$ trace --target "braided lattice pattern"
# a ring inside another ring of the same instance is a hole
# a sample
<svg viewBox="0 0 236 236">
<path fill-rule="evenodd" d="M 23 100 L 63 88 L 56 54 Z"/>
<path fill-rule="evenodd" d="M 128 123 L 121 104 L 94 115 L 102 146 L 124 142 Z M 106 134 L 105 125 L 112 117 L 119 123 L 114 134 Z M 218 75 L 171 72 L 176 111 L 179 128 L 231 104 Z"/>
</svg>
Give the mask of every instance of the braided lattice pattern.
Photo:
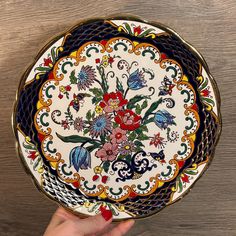
<svg viewBox="0 0 236 236">
<path fill-rule="evenodd" d="M 84 201 L 84 197 L 79 196 L 73 191 L 68 190 L 68 188 L 53 175 L 49 172 L 47 167 L 44 167 L 45 171 L 43 173 L 42 178 L 43 176 L 43 181 L 42 186 L 44 190 L 49 196 L 58 201 L 64 204 L 69 207 L 72 207 L 78 205 L 83 205 Z"/>
</svg>

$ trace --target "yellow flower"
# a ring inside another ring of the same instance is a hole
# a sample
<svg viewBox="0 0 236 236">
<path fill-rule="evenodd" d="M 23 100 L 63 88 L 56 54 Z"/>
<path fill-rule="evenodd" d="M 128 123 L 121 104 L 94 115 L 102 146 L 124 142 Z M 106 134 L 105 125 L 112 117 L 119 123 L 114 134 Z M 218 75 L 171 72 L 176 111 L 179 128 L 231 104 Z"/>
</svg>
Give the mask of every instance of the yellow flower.
<svg viewBox="0 0 236 236">
<path fill-rule="evenodd" d="M 108 61 L 108 56 L 106 55 L 105 54 L 102 58 L 103 61 Z"/>
<path fill-rule="evenodd" d="M 109 59 L 107 55 L 104 55 L 102 58 L 102 64 L 105 68 L 106 67 L 109 65 L 108 60 Z"/>
<path fill-rule="evenodd" d="M 103 168 L 99 166 L 95 166 L 97 167 L 94 167 L 94 173 L 97 174 L 101 174 L 103 170 Z"/>
<path fill-rule="evenodd" d="M 103 61 L 102 65 L 105 67 L 107 67 L 109 65 L 108 61 Z"/>
<path fill-rule="evenodd" d="M 130 145 L 126 145 L 124 148 L 127 150 L 131 149 Z"/>
<path fill-rule="evenodd" d="M 59 86 L 59 91 L 63 93 L 67 92 L 66 91 L 65 87 L 63 86 Z"/>
<path fill-rule="evenodd" d="M 95 109 L 96 113 L 101 114 L 102 114 L 103 110 L 103 108 L 101 106 L 97 105 Z"/>
</svg>

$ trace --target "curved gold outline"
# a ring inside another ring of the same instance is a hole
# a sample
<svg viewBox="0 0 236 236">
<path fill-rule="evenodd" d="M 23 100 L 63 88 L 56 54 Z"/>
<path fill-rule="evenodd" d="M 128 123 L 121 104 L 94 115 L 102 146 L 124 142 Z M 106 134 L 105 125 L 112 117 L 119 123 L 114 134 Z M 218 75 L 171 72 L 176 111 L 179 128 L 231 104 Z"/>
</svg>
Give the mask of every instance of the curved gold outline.
<svg viewBox="0 0 236 236">
<path fill-rule="evenodd" d="M 78 27 L 85 24 L 99 20 L 131 20 L 152 25 L 161 29 L 165 31 L 170 34 L 175 35 L 182 43 L 186 45 L 189 50 L 198 58 L 209 76 L 216 98 L 216 103 L 218 114 L 219 123 L 219 127 L 217 131 L 217 136 L 212 154 L 207 164 L 204 168 L 201 173 L 195 181 L 184 194 L 180 196 L 172 202 L 168 203 L 166 206 L 161 209 L 162 210 L 166 207 L 178 201 L 188 194 L 194 186 L 199 178 L 203 175 L 208 168 L 213 158 L 215 152 L 215 148 L 218 143 L 219 139 L 222 129 L 222 119 L 220 111 L 221 102 L 219 90 L 215 81 L 213 77 L 210 73 L 209 68 L 206 62 L 202 56 L 193 46 L 183 39 L 180 35 L 170 28 L 162 24 L 157 22 L 144 20 L 136 16 L 128 14 L 123 14 L 119 15 L 116 15 L 98 18 L 83 19 L 76 24 L 72 27 L 60 34 L 55 37 L 51 38 L 38 53 L 34 60 L 30 65 L 25 71 L 22 76 L 16 93 L 16 97 L 15 101 L 13 105 L 13 111 L 11 119 L 12 128 L 15 138 L 16 151 L 21 160 L 21 163 L 27 174 L 29 174 L 33 180 L 34 184 L 39 191 L 45 196 L 46 196 L 51 200 L 58 205 L 63 207 L 69 211 L 83 218 L 88 217 L 87 215 L 74 211 L 66 206 L 62 203 L 57 202 L 48 194 L 42 189 L 33 175 L 30 171 L 24 159 L 18 143 L 17 124 L 15 119 L 16 109 L 18 103 L 19 93 L 24 86 L 25 79 L 30 72 L 36 62 L 47 49 L 51 45 L 64 36 L 69 34 L 69 32 Z M 145 216 L 132 218 L 137 219 L 147 218 L 159 212 L 159 211 L 151 213 Z M 126 218 L 118 219 L 114 219 L 115 223 L 130 218 L 128 217 Z"/>
</svg>

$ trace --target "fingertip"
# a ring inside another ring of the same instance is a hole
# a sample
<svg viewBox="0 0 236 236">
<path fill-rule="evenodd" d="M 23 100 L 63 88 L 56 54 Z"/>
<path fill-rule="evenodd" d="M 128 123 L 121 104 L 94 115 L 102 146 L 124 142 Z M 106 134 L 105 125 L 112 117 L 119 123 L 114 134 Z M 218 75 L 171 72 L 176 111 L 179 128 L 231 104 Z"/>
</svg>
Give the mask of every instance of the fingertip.
<svg viewBox="0 0 236 236">
<path fill-rule="evenodd" d="M 133 226 L 135 222 L 133 219 L 128 219 L 130 220 L 127 220 L 121 223 L 122 225 L 122 227 L 125 231 L 126 232 L 130 230 Z"/>
</svg>

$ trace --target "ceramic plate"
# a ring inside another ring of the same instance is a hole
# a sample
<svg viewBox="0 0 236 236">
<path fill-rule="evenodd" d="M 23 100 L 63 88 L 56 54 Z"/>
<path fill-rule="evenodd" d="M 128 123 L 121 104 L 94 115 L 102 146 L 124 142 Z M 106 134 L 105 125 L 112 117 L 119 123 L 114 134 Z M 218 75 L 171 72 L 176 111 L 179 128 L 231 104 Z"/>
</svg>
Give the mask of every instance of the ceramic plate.
<svg viewBox="0 0 236 236">
<path fill-rule="evenodd" d="M 98 214 L 102 206 L 111 209 L 115 220 L 130 218 L 141 218 L 154 214 L 184 196 L 206 169 L 213 156 L 214 150 L 221 128 L 219 108 L 219 94 L 215 83 L 210 75 L 206 64 L 198 52 L 171 30 L 157 23 L 149 23 L 133 17 L 116 17 L 118 18 L 97 19 L 81 22 L 68 31 L 52 40 L 41 50 L 36 59 L 23 76 L 19 88 L 13 117 L 14 129 L 17 140 L 19 156 L 39 189 L 46 195 L 74 213 L 85 216 Z"/>
</svg>

